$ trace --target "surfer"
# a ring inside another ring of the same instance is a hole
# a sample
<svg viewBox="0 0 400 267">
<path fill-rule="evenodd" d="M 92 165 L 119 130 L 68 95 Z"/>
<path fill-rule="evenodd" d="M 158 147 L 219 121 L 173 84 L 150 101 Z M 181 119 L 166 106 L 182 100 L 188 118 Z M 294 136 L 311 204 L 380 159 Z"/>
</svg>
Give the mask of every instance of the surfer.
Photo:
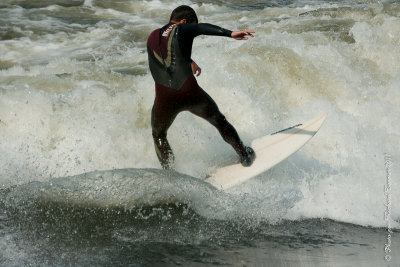
<svg viewBox="0 0 400 267">
<path fill-rule="evenodd" d="M 170 17 L 170 22 L 161 28 L 153 31 L 148 38 L 147 47 L 150 71 L 155 82 L 155 89 L 156 93 L 151 118 L 152 132 L 157 156 L 163 168 L 168 169 L 173 168 L 174 155 L 167 139 L 167 131 L 180 111 L 188 111 L 206 120 L 217 128 L 223 139 L 232 146 L 238 155 L 243 166 L 250 166 L 254 160 L 255 154 L 252 148 L 244 145 L 234 127 L 230 124 L 219 110 L 215 102 L 198 84 L 194 76 L 199 76 L 202 70 L 191 58 L 193 39 L 200 35 L 226 36 L 239 40 L 247 40 L 249 36 L 253 37 L 251 30 L 241 31 L 232 31 L 207 23 L 198 23 L 197 15 L 191 7 L 183 5 L 173 10 Z"/>
</svg>

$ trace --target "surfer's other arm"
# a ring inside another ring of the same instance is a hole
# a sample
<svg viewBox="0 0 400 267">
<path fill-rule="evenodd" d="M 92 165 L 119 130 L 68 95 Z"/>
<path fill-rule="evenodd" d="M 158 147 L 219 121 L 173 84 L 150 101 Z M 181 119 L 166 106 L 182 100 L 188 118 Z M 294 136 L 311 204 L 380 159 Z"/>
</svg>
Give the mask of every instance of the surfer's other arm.
<svg viewBox="0 0 400 267">
<path fill-rule="evenodd" d="M 194 75 L 199 76 L 201 73 L 201 69 L 192 59 L 191 67 L 193 74 Z"/>
</svg>

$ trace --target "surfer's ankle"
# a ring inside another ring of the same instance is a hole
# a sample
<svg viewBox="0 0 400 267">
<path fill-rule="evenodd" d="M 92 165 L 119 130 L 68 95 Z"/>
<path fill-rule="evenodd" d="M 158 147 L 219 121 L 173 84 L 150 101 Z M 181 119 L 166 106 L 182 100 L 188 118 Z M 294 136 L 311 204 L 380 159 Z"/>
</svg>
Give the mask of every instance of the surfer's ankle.
<svg viewBox="0 0 400 267">
<path fill-rule="evenodd" d="M 256 157 L 254 150 L 250 147 L 246 147 L 246 149 L 245 154 L 241 155 L 240 160 L 242 166 L 247 167 L 251 166 L 255 159 L 255 155 Z"/>
<path fill-rule="evenodd" d="M 175 169 L 174 164 L 162 164 L 162 168 L 165 170 L 174 170 Z"/>
<path fill-rule="evenodd" d="M 173 151 L 169 152 L 166 158 L 159 158 L 160 160 L 161 165 L 164 170 L 174 170 L 175 168 L 175 158 L 172 152 Z"/>
</svg>

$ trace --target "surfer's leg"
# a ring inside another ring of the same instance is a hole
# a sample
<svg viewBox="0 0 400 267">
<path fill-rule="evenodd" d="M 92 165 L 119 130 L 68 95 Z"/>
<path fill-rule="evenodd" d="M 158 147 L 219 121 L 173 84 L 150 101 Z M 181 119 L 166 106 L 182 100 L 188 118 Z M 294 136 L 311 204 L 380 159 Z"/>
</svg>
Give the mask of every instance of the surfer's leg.
<svg viewBox="0 0 400 267">
<path fill-rule="evenodd" d="M 159 160 L 163 169 L 174 169 L 174 155 L 172 150 L 167 139 L 167 132 L 169 128 L 173 122 L 179 112 L 179 101 L 176 100 L 176 91 L 172 89 L 156 84 L 156 95 L 154 103 L 152 110 L 151 117 L 152 134 L 154 142 L 155 148 L 156 153 Z"/>
<path fill-rule="evenodd" d="M 163 112 L 165 113 L 160 112 L 156 105 L 154 105 L 152 111 L 152 117 L 151 121 L 152 127 L 152 133 L 156 154 L 160 162 L 163 169 L 173 169 L 174 165 L 174 155 L 172 150 L 168 142 L 167 137 L 167 131 L 169 127 L 170 127 L 176 116 L 172 114 L 168 114 L 168 112 Z"/>
<path fill-rule="evenodd" d="M 196 95 L 196 99 L 199 100 L 197 104 L 192 106 L 188 110 L 194 114 L 198 116 L 203 118 L 216 127 L 219 132 L 224 140 L 233 147 L 233 148 L 239 156 L 243 166 L 250 166 L 254 159 L 255 155 L 253 150 L 249 147 L 244 146 L 237 132 L 233 126 L 227 121 L 224 115 L 220 112 L 218 107 L 213 99 L 203 90 L 200 87 Z"/>
</svg>

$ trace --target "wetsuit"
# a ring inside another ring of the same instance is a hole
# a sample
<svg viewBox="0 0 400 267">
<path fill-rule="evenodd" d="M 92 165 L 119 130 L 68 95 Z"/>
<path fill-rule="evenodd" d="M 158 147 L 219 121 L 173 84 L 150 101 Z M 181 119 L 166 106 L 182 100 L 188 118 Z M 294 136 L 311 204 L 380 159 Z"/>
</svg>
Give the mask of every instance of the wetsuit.
<svg viewBox="0 0 400 267">
<path fill-rule="evenodd" d="M 213 35 L 230 37 L 232 32 L 214 25 L 202 23 L 203 24 L 176 24 L 170 23 L 159 29 L 154 30 L 150 35 L 148 39 L 147 45 L 149 64 L 150 70 L 155 82 L 156 95 L 152 112 L 152 133 L 158 158 L 163 168 L 167 169 L 171 167 L 174 160 L 174 156 L 171 148 L 167 140 L 167 131 L 180 111 L 189 111 L 196 115 L 205 119 L 217 128 L 224 140 L 231 145 L 240 156 L 246 155 L 246 148 L 241 141 L 235 129 L 220 112 L 216 104 L 210 96 L 198 85 L 191 68 L 191 53 L 193 40 L 196 36 L 203 35 Z"/>
</svg>

